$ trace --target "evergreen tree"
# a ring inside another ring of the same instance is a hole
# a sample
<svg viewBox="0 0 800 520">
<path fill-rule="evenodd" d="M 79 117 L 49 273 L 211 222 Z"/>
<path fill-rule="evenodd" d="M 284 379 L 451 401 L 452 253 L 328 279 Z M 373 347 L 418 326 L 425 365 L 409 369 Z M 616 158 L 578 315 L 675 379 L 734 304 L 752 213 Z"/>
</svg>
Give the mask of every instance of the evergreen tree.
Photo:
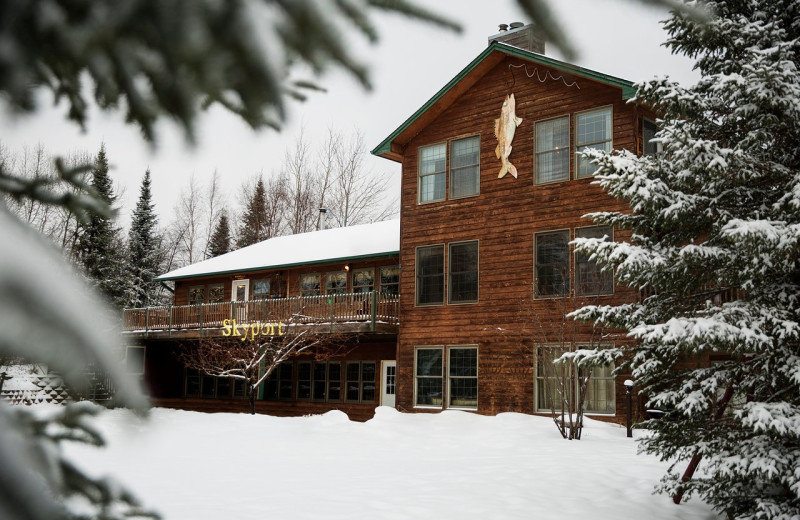
<svg viewBox="0 0 800 520">
<path fill-rule="evenodd" d="M 113 304 L 118 307 L 125 306 L 128 290 L 128 282 L 123 253 L 124 243 L 120 235 L 120 230 L 115 225 L 113 218 L 98 214 L 92 214 L 87 223 L 82 226 L 79 248 L 79 260 L 90 283 Z M 112 182 L 108 172 L 108 163 L 104 145 L 101 145 L 92 174 L 92 187 L 99 200 L 112 207 L 117 200 L 113 192 Z"/>
<path fill-rule="evenodd" d="M 631 242 L 576 241 L 578 251 L 596 254 L 599 261 L 616 270 L 617 280 L 643 292 L 639 302 L 624 305 L 583 307 L 575 315 L 625 330 L 637 341 L 629 347 L 582 353 L 585 363 L 621 357 L 632 370 L 635 383 L 648 399 L 648 406 L 666 410 L 664 419 L 643 424 L 654 432 L 640 440 L 643 451 L 675 462 L 659 488 L 678 499 L 696 493 L 730 518 L 800 519 L 800 242 L 800 5 L 794 0 L 730 1 L 709 2 L 712 18 L 706 24 L 675 14 L 666 24 L 671 49 L 694 58 L 702 79 L 688 90 L 666 80 L 654 80 L 639 86 L 639 101 L 659 109 L 664 118 L 657 136 L 664 152 L 638 158 L 627 152 L 591 153 L 599 162 L 598 181 L 611 195 L 629 200 L 633 214 L 609 213 L 591 215 L 594 221 L 632 230 Z"/>
<path fill-rule="evenodd" d="M 133 215 L 128 238 L 128 265 L 130 284 L 130 288 L 127 305 L 131 307 L 143 307 L 155 304 L 158 297 L 158 289 L 156 283 L 152 280 L 159 274 L 160 262 L 160 240 L 156 234 L 157 220 L 151 194 L 151 178 L 149 168 L 145 173 L 140 190 L 140 195 Z"/>
<path fill-rule="evenodd" d="M 252 197 L 242 218 L 237 245 L 240 248 L 248 246 L 270 238 L 269 233 L 270 228 L 267 209 L 266 192 L 263 179 L 259 177 Z"/>
<path fill-rule="evenodd" d="M 218 221 L 211 238 L 209 245 L 209 257 L 214 257 L 222 255 L 230 251 L 231 238 L 228 220 L 226 212 L 223 211 Z"/>
</svg>

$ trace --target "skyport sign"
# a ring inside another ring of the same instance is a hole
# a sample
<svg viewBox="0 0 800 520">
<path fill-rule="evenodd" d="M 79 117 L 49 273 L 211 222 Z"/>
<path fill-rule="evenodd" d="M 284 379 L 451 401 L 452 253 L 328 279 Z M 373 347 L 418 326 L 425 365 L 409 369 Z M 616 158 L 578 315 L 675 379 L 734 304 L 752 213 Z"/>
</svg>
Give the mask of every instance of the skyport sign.
<svg viewBox="0 0 800 520">
<path fill-rule="evenodd" d="M 248 339 L 253 340 L 257 337 L 270 336 L 282 336 L 285 334 L 286 326 L 283 322 L 271 323 L 255 322 L 246 324 L 238 325 L 235 319 L 225 319 L 223 322 L 223 330 L 222 335 L 225 337 L 238 337 L 242 342 Z"/>
</svg>

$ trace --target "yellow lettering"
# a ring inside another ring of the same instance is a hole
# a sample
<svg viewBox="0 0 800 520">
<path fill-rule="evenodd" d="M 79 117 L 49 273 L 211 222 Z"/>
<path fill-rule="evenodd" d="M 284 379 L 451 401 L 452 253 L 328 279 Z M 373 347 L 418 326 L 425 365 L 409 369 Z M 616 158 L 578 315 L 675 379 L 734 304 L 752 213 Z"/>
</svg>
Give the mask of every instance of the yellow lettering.
<svg viewBox="0 0 800 520">
<path fill-rule="evenodd" d="M 260 322 L 256 322 L 251 324 L 250 328 L 251 334 L 251 340 L 254 340 L 256 336 L 260 334 L 261 332 L 261 324 Z"/>
<path fill-rule="evenodd" d="M 224 320 L 223 321 L 223 326 L 225 330 L 223 331 L 222 335 L 226 337 L 230 336 L 231 334 L 231 320 L 227 319 L 226 319 Z"/>
<path fill-rule="evenodd" d="M 232 322 L 233 336 L 239 336 L 241 335 L 238 330 L 237 324 L 235 319 L 233 319 Z"/>
<path fill-rule="evenodd" d="M 273 336 L 274 334 L 274 324 L 272 323 L 267 323 L 263 325 L 265 326 L 262 330 L 262 334 L 265 335 Z"/>
<path fill-rule="evenodd" d="M 278 335 L 280 336 L 284 335 L 283 329 L 284 325 L 282 322 L 279 322 L 278 325 Z"/>
</svg>

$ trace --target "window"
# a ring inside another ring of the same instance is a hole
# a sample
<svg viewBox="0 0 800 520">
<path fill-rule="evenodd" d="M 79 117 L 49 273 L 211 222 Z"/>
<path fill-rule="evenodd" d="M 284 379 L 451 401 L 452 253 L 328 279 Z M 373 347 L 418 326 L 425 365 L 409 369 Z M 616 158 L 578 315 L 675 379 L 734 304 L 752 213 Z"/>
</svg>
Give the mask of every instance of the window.
<svg viewBox="0 0 800 520">
<path fill-rule="evenodd" d="M 185 397 L 191 397 L 214 398 L 230 398 L 233 385 L 233 380 L 230 378 L 219 378 L 205 374 L 193 369 L 186 369 L 185 374 Z"/>
<path fill-rule="evenodd" d="M 535 183 L 540 184 L 568 180 L 570 179 L 570 149 L 569 136 L 570 116 L 565 116 L 561 118 L 538 122 L 535 126 Z"/>
<path fill-rule="evenodd" d="M 642 138 L 644 146 L 643 147 L 643 151 L 644 155 L 655 155 L 660 151 L 661 143 L 654 142 L 653 140 L 658 129 L 656 124 L 652 121 L 647 119 L 643 119 Z"/>
<path fill-rule="evenodd" d="M 376 389 L 376 362 L 346 362 L 346 390 L 345 401 L 352 402 L 370 403 L 375 401 Z"/>
<path fill-rule="evenodd" d="M 190 305 L 199 304 L 204 303 L 204 286 L 193 286 L 188 288 L 188 301 Z"/>
<path fill-rule="evenodd" d="M 282 363 L 276 367 L 267 379 L 265 383 L 264 392 L 264 399 L 271 400 L 287 400 L 292 398 L 293 382 L 292 378 L 293 372 L 293 368 L 291 363 Z"/>
<path fill-rule="evenodd" d="M 451 141 L 450 146 L 450 198 L 459 198 L 477 195 L 479 191 L 479 184 L 480 170 L 479 166 L 480 152 L 480 136 L 473 136 Z"/>
<path fill-rule="evenodd" d="M 145 370 L 145 346 L 128 346 L 126 349 L 125 365 L 127 373 L 133 375 L 143 375 Z"/>
<path fill-rule="evenodd" d="M 271 294 L 271 279 L 261 279 L 259 280 L 254 280 L 252 283 L 252 299 L 257 300 L 270 298 Z"/>
<path fill-rule="evenodd" d="M 536 277 L 535 292 L 535 297 L 560 296 L 569 294 L 569 239 L 570 235 L 569 230 L 555 232 L 541 233 L 535 234 L 535 273 Z"/>
<path fill-rule="evenodd" d="M 208 286 L 208 303 L 216 303 L 224 301 L 224 284 L 214 284 Z"/>
<path fill-rule="evenodd" d="M 300 275 L 300 290 L 302 296 L 314 296 L 320 294 L 320 273 L 311 273 L 309 274 L 304 274 Z"/>
<path fill-rule="evenodd" d="M 340 401 L 341 363 L 313 363 L 313 399 L 320 401 Z"/>
<path fill-rule="evenodd" d="M 419 247 L 417 250 L 416 267 L 416 276 L 417 280 L 416 289 L 416 301 L 417 305 L 441 305 L 444 301 L 444 245 L 436 245 L 438 246 Z"/>
<path fill-rule="evenodd" d="M 342 294 L 347 292 L 347 274 L 344 270 L 340 272 L 331 272 L 326 274 L 326 283 L 325 288 L 326 294 Z"/>
<path fill-rule="evenodd" d="M 575 283 L 576 293 L 580 295 L 590 295 L 609 294 L 613 293 L 613 275 L 611 271 L 602 271 L 595 261 L 589 259 L 589 255 L 582 253 L 576 253 L 575 258 Z M 576 238 L 595 238 L 609 240 L 612 235 L 612 227 L 604 226 L 597 227 L 579 228 L 575 230 L 575 234 Z"/>
<path fill-rule="evenodd" d="M 549 412 L 553 409 L 560 411 L 565 391 L 569 391 L 568 400 L 573 406 L 577 406 L 579 391 L 579 385 L 584 376 L 588 375 L 589 379 L 584 400 L 584 412 L 590 414 L 612 414 L 616 413 L 615 402 L 615 379 L 613 375 L 614 368 L 613 364 L 590 368 L 588 374 L 582 369 L 576 371 L 575 364 L 567 363 L 554 365 L 553 361 L 561 356 L 565 351 L 566 347 L 537 347 L 536 366 L 536 411 L 541 412 Z M 580 346 L 576 348 L 591 348 L 588 346 Z"/>
<path fill-rule="evenodd" d="M 448 298 L 448 303 L 474 303 L 478 301 L 478 241 L 470 241 L 472 242 L 454 243 L 449 244 L 449 282 L 448 287 L 449 291 Z"/>
<path fill-rule="evenodd" d="M 611 151 L 612 145 L 612 109 L 610 107 L 577 114 L 576 142 L 577 162 L 577 178 L 590 177 L 598 167 L 580 155 L 583 150 L 592 149 Z"/>
<path fill-rule="evenodd" d="M 442 404 L 442 373 L 443 375 L 442 350 L 441 346 L 434 348 L 416 348 L 415 385 L 415 406 L 433 406 L 440 407 Z"/>
<path fill-rule="evenodd" d="M 477 347 L 459 347 L 448 347 L 448 407 L 460 408 L 477 409 L 478 399 L 478 379 Z"/>
<path fill-rule="evenodd" d="M 297 364 L 297 399 L 307 400 L 311 398 L 311 383 L 312 379 L 311 366 L 311 362 L 301 362 Z"/>
<path fill-rule="evenodd" d="M 383 293 L 393 294 L 395 295 L 399 294 L 399 286 L 400 266 L 388 266 L 380 268 L 380 291 Z"/>
<path fill-rule="evenodd" d="M 354 270 L 352 274 L 352 289 L 354 293 L 363 293 L 372 291 L 374 287 L 374 269 L 368 269 Z"/>
<path fill-rule="evenodd" d="M 446 143 L 441 143 L 435 145 L 419 148 L 419 201 L 420 203 L 444 200 L 445 194 Z"/>
</svg>

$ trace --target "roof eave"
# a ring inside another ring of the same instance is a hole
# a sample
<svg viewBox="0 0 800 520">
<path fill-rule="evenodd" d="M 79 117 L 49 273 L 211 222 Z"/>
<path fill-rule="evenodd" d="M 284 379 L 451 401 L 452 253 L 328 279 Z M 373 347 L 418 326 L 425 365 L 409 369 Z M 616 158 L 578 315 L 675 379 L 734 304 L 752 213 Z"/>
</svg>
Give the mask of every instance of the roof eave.
<svg viewBox="0 0 800 520">
<path fill-rule="evenodd" d="M 629 100 L 635 96 L 636 90 L 632 82 L 561 61 L 533 52 L 499 42 L 493 42 L 421 107 L 416 111 L 393 132 L 371 151 L 372 154 L 398 162 L 402 161 L 402 150 L 396 145 L 395 140 L 402 134 L 418 119 L 445 96 L 452 88 L 460 82 L 492 53 L 496 51 L 505 55 L 518 57 L 560 70 L 572 74 L 620 88 L 623 100 Z"/>
</svg>

